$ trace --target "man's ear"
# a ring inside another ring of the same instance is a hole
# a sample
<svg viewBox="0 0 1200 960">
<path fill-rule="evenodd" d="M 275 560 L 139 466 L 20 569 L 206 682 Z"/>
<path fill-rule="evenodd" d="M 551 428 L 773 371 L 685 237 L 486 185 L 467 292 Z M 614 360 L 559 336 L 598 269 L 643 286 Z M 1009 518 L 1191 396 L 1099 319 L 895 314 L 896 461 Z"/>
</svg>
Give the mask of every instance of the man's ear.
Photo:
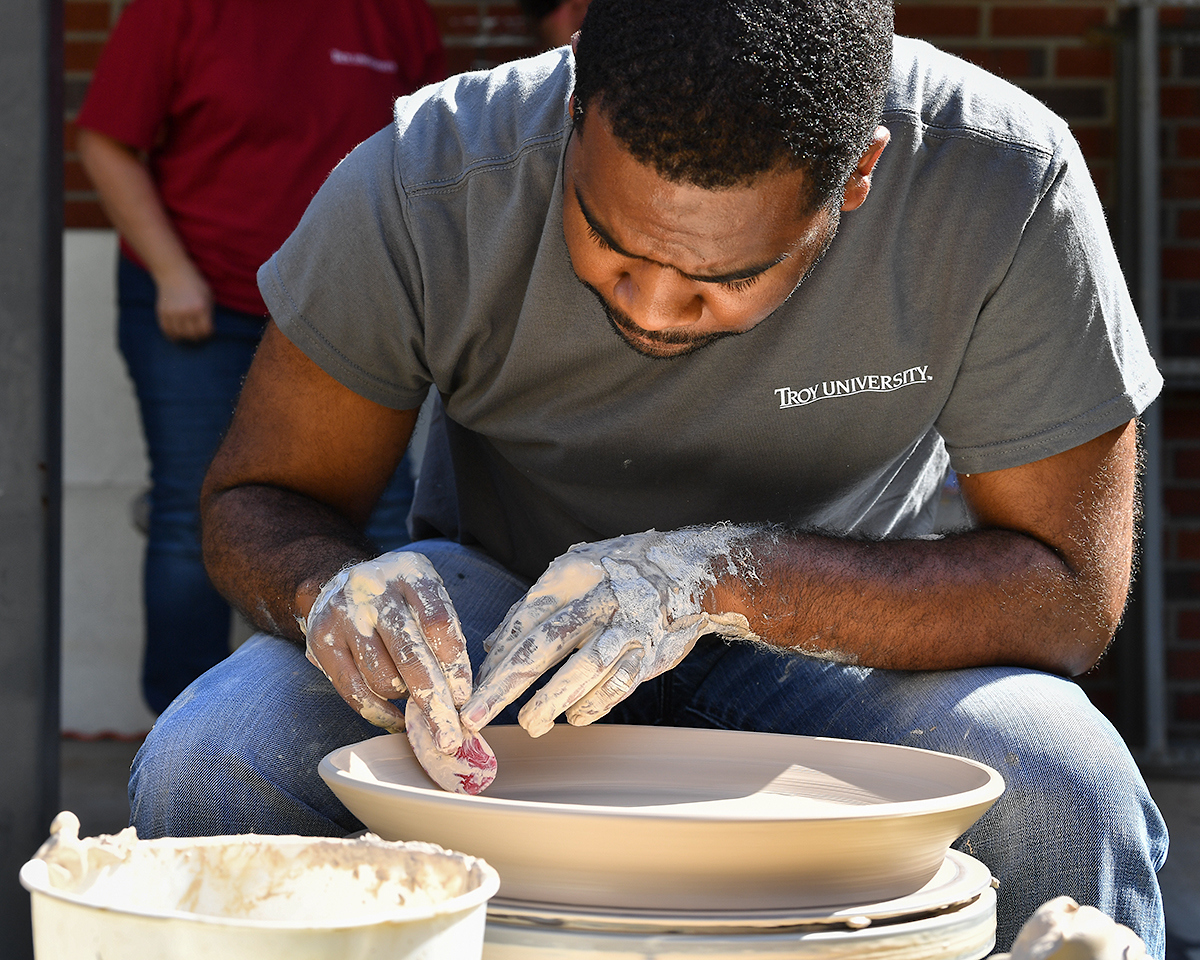
<svg viewBox="0 0 1200 960">
<path fill-rule="evenodd" d="M 571 36 L 570 45 L 573 57 L 576 53 L 580 36 L 580 32 L 577 31 Z M 576 108 L 576 101 L 574 93 L 572 93 L 569 100 L 568 109 L 569 115 L 574 121 Z"/>
<path fill-rule="evenodd" d="M 879 158 L 890 139 L 890 132 L 885 126 L 877 126 L 870 146 L 860 159 L 846 185 L 841 209 L 843 212 L 855 210 L 864 202 L 869 192 L 872 172 Z"/>
</svg>

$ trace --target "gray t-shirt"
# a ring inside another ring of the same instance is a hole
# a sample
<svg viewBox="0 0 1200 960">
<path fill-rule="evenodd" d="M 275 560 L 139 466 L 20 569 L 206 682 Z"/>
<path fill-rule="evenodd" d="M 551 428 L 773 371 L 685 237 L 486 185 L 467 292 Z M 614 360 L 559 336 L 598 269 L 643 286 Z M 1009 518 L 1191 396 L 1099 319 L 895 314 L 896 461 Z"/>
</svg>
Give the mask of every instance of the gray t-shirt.
<svg viewBox="0 0 1200 960">
<path fill-rule="evenodd" d="M 418 535 L 444 534 L 482 547 L 513 570 L 533 578 L 572 543 L 639 531 L 719 521 L 790 521 L 839 532 L 896 538 L 928 533 L 945 471 L 980 472 L 1022 465 L 1076 447 L 1140 413 L 1162 388 L 1121 276 L 1087 167 L 1064 122 L 1013 86 L 920 42 L 897 38 L 893 78 L 882 122 L 892 131 L 864 206 L 846 215 L 828 254 L 790 300 L 755 328 L 677 359 L 647 359 L 619 340 L 592 294 L 574 278 L 562 232 L 561 174 L 574 62 L 565 50 L 454 79 L 398 101 L 395 124 L 359 147 L 332 173 L 293 235 L 259 272 L 259 284 L 272 315 L 286 336 L 340 383 L 384 406 L 415 409 L 433 385 L 443 409 L 431 437 L 412 519 Z"/>
</svg>

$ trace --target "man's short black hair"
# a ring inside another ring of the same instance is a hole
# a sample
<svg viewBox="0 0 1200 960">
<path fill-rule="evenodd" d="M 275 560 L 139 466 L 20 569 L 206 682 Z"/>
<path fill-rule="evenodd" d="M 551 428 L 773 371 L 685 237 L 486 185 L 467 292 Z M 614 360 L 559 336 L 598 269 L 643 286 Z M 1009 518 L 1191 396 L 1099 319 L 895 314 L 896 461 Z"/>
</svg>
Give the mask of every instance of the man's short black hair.
<svg viewBox="0 0 1200 960">
<path fill-rule="evenodd" d="M 760 174 L 782 167 L 803 170 L 812 181 L 806 205 L 812 210 L 839 195 L 858 160 L 868 148 L 881 113 L 890 70 L 893 15 L 891 0 L 592 0 L 582 27 L 576 58 L 575 115 L 579 125 L 591 110 L 602 109 L 618 139 L 639 160 L 669 180 L 710 188 L 743 185 Z"/>
</svg>

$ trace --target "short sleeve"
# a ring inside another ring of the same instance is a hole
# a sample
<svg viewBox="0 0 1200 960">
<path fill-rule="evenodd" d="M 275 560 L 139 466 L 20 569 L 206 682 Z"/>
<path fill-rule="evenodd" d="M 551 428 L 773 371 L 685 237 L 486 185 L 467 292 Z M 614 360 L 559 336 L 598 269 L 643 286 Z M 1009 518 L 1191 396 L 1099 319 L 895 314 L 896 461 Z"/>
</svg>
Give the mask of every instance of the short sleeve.
<svg viewBox="0 0 1200 960">
<path fill-rule="evenodd" d="M 153 147 L 168 110 L 174 84 L 182 17 L 177 3 L 172 0 L 134 0 L 123 11 L 102 53 L 77 121 L 79 126 L 95 130 L 139 150 L 148 151 Z"/>
<path fill-rule="evenodd" d="M 258 285 L 272 318 L 283 333 L 330 376 L 369 400 L 396 409 L 411 409 L 421 405 L 431 379 L 425 362 L 421 316 L 422 285 L 420 265 L 407 226 L 404 205 L 393 175 L 395 129 L 388 127 L 360 145 L 334 169 L 309 206 L 295 231 L 258 272 Z"/>
<path fill-rule="evenodd" d="M 1027 221 L 1007 271 L 977 318 L 959 373 L 937 423 L 956 471 L 968 473 L 1004 469 L 1052 456 L 1092 439 L 1140 414 L 1161 390 L 1162 378 L 1150 354 L 1109 236 L 1100 202 L 1079 149 L 1069 138 L 1047 170 L 1045 189 Z"/>
</svg>

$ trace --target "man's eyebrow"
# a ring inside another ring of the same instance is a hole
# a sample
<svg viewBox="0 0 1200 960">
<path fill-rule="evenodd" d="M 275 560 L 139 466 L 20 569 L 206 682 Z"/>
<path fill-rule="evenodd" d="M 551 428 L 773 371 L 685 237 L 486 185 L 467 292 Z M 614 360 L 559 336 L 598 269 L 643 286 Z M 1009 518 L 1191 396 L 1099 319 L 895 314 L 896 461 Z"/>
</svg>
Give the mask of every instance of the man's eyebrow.
<svg viewBox="0 0 1200 960">
<path fill-rule="evenodd" d="M 596 219 L 587 207 L 573 182 L 571 188 L 584 220 L 595 234 L 609 247 L 615 252 L 623 256 L 652 263 L 674 270 L 682 276 L 697 282 L 710 283 L 729 283 L 756 277 L 789 258 L 790 254 L 786 253 L 771 261 L 718 275 L 701 275 L 689 274 L 669 264 L 663 264 L 650 258 L 626 251 Z"/>
</svg>

